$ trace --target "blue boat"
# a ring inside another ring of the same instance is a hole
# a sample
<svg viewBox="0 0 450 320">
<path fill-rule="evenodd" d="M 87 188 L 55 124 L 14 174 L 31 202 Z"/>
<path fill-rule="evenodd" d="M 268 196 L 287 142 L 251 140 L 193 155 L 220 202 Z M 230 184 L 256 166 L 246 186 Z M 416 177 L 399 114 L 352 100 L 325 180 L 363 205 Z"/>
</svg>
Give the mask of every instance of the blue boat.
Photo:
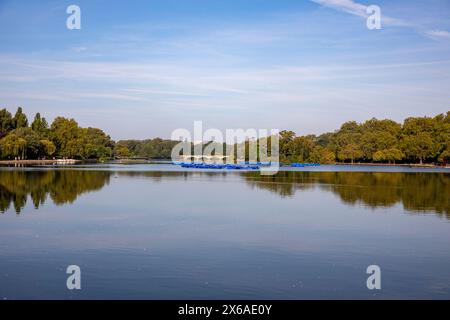
<svg viewBox="0 0 450 320">
<path fill-rule="evenodd" d="M 249 165 L 227 164 L 218 164 L 196 163 L 189 163 L 182 162 L 184 163 L 179 163 L 180 166 L 184 168 L 206 169 L 217 169 L 238 170 L 258 170 L 260 166 L 254 165 Z"/>
<path fill-rule="evenodd" d="M 320 166 L 320 164 L 318 163 L 291 163 L 290 166 L 293 167 L 307 167 Z"/>
</svg>

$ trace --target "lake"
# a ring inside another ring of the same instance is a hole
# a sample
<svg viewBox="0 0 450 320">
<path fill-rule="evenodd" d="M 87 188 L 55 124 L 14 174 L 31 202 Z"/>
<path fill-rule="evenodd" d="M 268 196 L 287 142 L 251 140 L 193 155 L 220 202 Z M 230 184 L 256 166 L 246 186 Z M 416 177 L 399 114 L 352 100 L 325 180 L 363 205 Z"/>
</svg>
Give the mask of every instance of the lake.
<svg viewBox="0 0 450 320">
<path fill-rule="evenodd" d="M 170 164 L 136 165 L 107 164 L 66 167 L 0 168 L 0 299 L 326 299 L 364 299 L 401 298 L 450 299 L 450 171 L 446 169 L 414 169 L 403 167 L 323 166 L 315 168 L 284 169 L 275 176 L 262 176 L 257 172 L 182 169 Z M 66 286 L 66 267 L 77 264 L 81 269 L 82 290 L 68 290 Z M 369 290 L 366 285 L 368 265 L 378 265 L 381 270 L 381 290 Z"/>
</svg>

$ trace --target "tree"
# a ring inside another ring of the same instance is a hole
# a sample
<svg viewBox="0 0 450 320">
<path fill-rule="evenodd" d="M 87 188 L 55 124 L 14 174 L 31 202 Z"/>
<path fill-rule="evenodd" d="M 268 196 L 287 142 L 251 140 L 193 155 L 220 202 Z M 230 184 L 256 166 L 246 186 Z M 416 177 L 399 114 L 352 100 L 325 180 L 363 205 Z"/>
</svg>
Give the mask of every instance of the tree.
<svg viewBox="0 0 450 320">
<path fill-rule="evenodd" d="M 420 162 L 420 164 L 423 164 L 424 160 L 435 155 L 437 147 L 432 138 L 430 134 L 426 132 L 421 132 L 415 135 L 405 136 L 403 139 L 403 149 L 406 155 L 412 159 L 418 159 Z"/>
<path fill-rule="evenodd" d="M 441 163 L 445 164 L 445 165 L 450 162 L 450 150 L 444 150 L 440 155 L 438 161 Z"/>
<path fill-rule="evenodd" d="M 21 107 L 18 107 L 18 108 L 13 118 L 13 127 L 17 129 L 17 128 L 21 128 L 29 126 L 28 125 L 28 121 L 26 116 L 23 112 Z"/>
<path fill-rule="evenodd" d="M 373 160 L 379 162 L 383 162 L 387 161 L 389 163 L 393 162 L 394 163 L 397 161 L 402 160 L 405 156 L 403 152 L 396 148 L 389 148 L 391 149 L 386 149 L 378 151 L 373 154 Z"/>
<path fill-rule="evenodd" d="M 69 158 L 76 157 L 80 157 L 80 147 L 76 145 L 80 142 L 79 139 L 81 134 L 80 129 L 77 122 L 73 119 L 69 119 L 62 117 L 58 117 L 54 119 L 50 129 L 51 131 L 52 142 L 55 144 L 57 151 L 57 155 L 63 157 Z"/>
<path fill-rule="evenodd" d="M 302 136 L 300 137 L 296 137 L 287 143 L 287 147 L 288 153 L 291 161 L 305 162 L 309 160 L 310 155 L 314 148 L 315 144 L 314 140 L 314 136 Z"/>
<path fill-rule="evenodd" d="M 378 151 L 386 150 L 393 148 L 397 148 L 398 141 L 398 137 L 401 130 L 401 125 L 391 120 L 380 120 L 373 118 L 364 123 L 361 128 L 361 135 L 360 146 L 363 153 L 363 157 L 368 161 L 373 160 L 372 156 Z"/>
<path fill-rule="evenodd" d="M 341 150 L 338 155 L 339 159 L 344 161 L 349 160 L 350 160 L 352 164 L 353 164 L 355 160 L 360 158 L 364 155 L 358 144 L 346 144 Z"/>
<path fill-rule="evenodd" d="M 53 144 L 55 144 L 58 156 L 69 158 L 84 159 L 103 159 L 111 157 L 114 144 L 110 137 L 101 130 L 97 128 L 80 128 L 75 120 L 61 117 L 57 117 L 53 122 L 50 129 Z"/>
<path fill-rule="evenodd" d="M 86 146 L 89 146 L 91 148 L 86 153 L 86 158 L 93 158 L 102 159 L 111 158 L 113 151 L 114 147 L 114 143 L 111 139 L 110 136 L 105 134 L 101 129 L 89 127 L 89 128 L 82 129 L 82 136 L 86 141 Z"/>
<path fill-rule="evenodd" d="M 441 155 L 450 150 L 450 110 L 446 115 L 442 114 L 438 115 L 434 118 L 436 135 L 434 138 L 435 142 L 436 142 L 439 155 L 437 160 L 442 163 L 445 158 L 446 157 Z"/>
<path fill-rule="evenodd" d="M 363 152 L 360 147 L 361 143 L 361 126 L 354 121 L 350 121 L 343 124 L 339 130 L 337 131 L 333 140 L 335 145 L 337 155 L 339 159 L 344 161 L 349 160 L 353 163 L 355 159 L 361 158 L 363 156 Z"/>
<path fill-rule="evenodd" d="M 12 135 L 13 134 L 20 138 L 24 139 L 26 143 L 22 157 L 24 159 L 35 159 L 39 157 L 41 152 L 41 146 L 40 139 L 39 135 L 35 132 L 29 127 L 22 127 L 12 131 Z"/>
<path fill-rule="evenodd" d="M 310 155 L 309 161 L 314 163 L 329 164 L 334 163 L 336 159 L 335 156 L 334 152 L 330 150 L 319 145 L 316 145 Z"/>
<path fill-rule="evenodd" d="M 54 154 L 56 150 L 56 148 L 52 141 L 46 140 L 48 139 L 42 139 L 44 140 L 40 140 L 41 150 L 41 155 L 44 156 L 50 156 Z"/>
<path fill-rule="evenodd" d="M 131 154 L 129 150 L 126 146 L 122 145 L 119 145 L 115 150 L 115 154 L 117 157 L 124 158 L 128 158 L 132 155 Z"/>
<path fill-rule="evenodd" d="M 289 149 L 289 142 L 290 142 L 294 139 L 295 135 L 296 134 L 292 131 L 288 131 L 284 130 L 279 133 L 279 148 L 280 160 L 283 161 L 287 160 L 290 156 Z"/>
<path fill-rule="evenodd" d="M 334 139 L 335 133 L 330 132 L 319 135 L 316 140 L 316 141 L 318 145 L 324 147 L 328 147 L 332 145 L 334 141 Z"/>
<path fill-rule="evenodd" d="M 4 109 L 0 110 L 0 139 L 7 135 L 13 128 L 13 122 L 12 118 L 11 113 L 6 110 L 7 109 Z"/>
<path fill-rule="evenodd" d="M 12 133 L 5 137 L 0 140 L 0 147 L 2 154 L 2 156 L 7 158 L 16 157 L 24 157 L 25 150 L 26 144 L 27 143 L 25 139 L 21 138 L 16 135 Z"/>
<path fill-rule="evenodd" d="M 35 131 L 41 133 L 43 133 L 47 128 L 48 130 L 48 125 L 46 119 L 41 117 L 40 112 L 36 113 L 34 120 L 31 125 L 31 128 Z"/>
<path fill-rule="evenodd" d="M 419 160 L 421 165 L 426 159 L 436 159 L 439 153 L 441 145 L 439 140 L 441 136 L 439 130 L 439 126 L 436 125 L 436 119 L 425 117 L 418 117 L 416 118 L 407 118 L 404 122 L 402 130 L 402 135 L 401 144 L 403 151 L 407 157 L 413 160 Z"/>
</svg>

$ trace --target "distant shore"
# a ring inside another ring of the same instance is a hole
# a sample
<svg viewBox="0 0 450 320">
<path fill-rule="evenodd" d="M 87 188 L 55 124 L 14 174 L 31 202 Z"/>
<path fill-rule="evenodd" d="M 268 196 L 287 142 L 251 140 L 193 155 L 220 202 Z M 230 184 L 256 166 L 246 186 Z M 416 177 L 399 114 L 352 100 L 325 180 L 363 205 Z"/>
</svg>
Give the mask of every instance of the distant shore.
<svg viewBox="0 0 450 320">
<path fill-rule="evenodd" d="M 403 167 L 416 167 L 421 168 L 419 167 L 426 168 L 450 168 L 450 165 L 445 165 L 425 164 L 396 164 L 376 163 L 336 163 L 333 165 L 347 165 L 352 166 L 356 165 L 363 166 L 382 166 Z"/>
<path fill-rule="evenodd" d="M 64 164 L 78 164 L 86 162 L 82 160 L 70 159 L 46 159 L 44 160 L 0 160 L 0 165 L 41 165 Z M 424 168 L 450 168 L 449 163 L 445 166 L 441 165 L 429 164 L 392 164 L 380 163 L 335 163 L 331 164 L 320 164 L 323 165 L 352 166 L 378 166 L 401 167 Z M 153 163 L 162 163 L 171 162 L 170 158 L 166 160 L 158 159 L 153 160 L 151 159 L 118 159 L 116 160 L 106 161 L 109 162 L 115 162 L 123 164 L 143 164 L 152 162 Z M 283 164 L 283 166 L 289 166 L 288 162 Z"/>
<path fill-rule="evenodd" d="M 76 164 L 81 162 L 81 160 L 69 159 L 46 159 L 44 160 L 0 160 L 0 164 L 10 165 L 10 164 L 14 165 L 18 164 L 29 165 L 50 164 Z"/>
</svg>

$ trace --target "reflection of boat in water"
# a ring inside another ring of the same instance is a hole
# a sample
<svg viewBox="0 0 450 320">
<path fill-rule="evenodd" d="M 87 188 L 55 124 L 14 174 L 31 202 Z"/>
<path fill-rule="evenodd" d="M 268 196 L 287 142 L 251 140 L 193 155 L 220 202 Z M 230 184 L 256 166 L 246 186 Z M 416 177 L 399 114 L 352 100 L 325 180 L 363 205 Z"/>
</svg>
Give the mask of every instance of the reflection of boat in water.
<svg viewBox="0 0 450 320">
<path fill-rule="evenodd" d="M 184 168 L 206 169 L 217 169 L 238 170 L 258 170 L 260 166 L 256 165 L 252 165 L 232 164 L 215 164 L 211 163 L 211 164 L 207 163 L 183 162 L 180 163 L 174 162 L 174 164 L 179 165 Z"/>
<path fill-rule="evenodd" d="M 309 167 L 320 166 L 320 164 L 318 163 L 291 163 L 290 166 L 293 167 Z"/>
</svg>

